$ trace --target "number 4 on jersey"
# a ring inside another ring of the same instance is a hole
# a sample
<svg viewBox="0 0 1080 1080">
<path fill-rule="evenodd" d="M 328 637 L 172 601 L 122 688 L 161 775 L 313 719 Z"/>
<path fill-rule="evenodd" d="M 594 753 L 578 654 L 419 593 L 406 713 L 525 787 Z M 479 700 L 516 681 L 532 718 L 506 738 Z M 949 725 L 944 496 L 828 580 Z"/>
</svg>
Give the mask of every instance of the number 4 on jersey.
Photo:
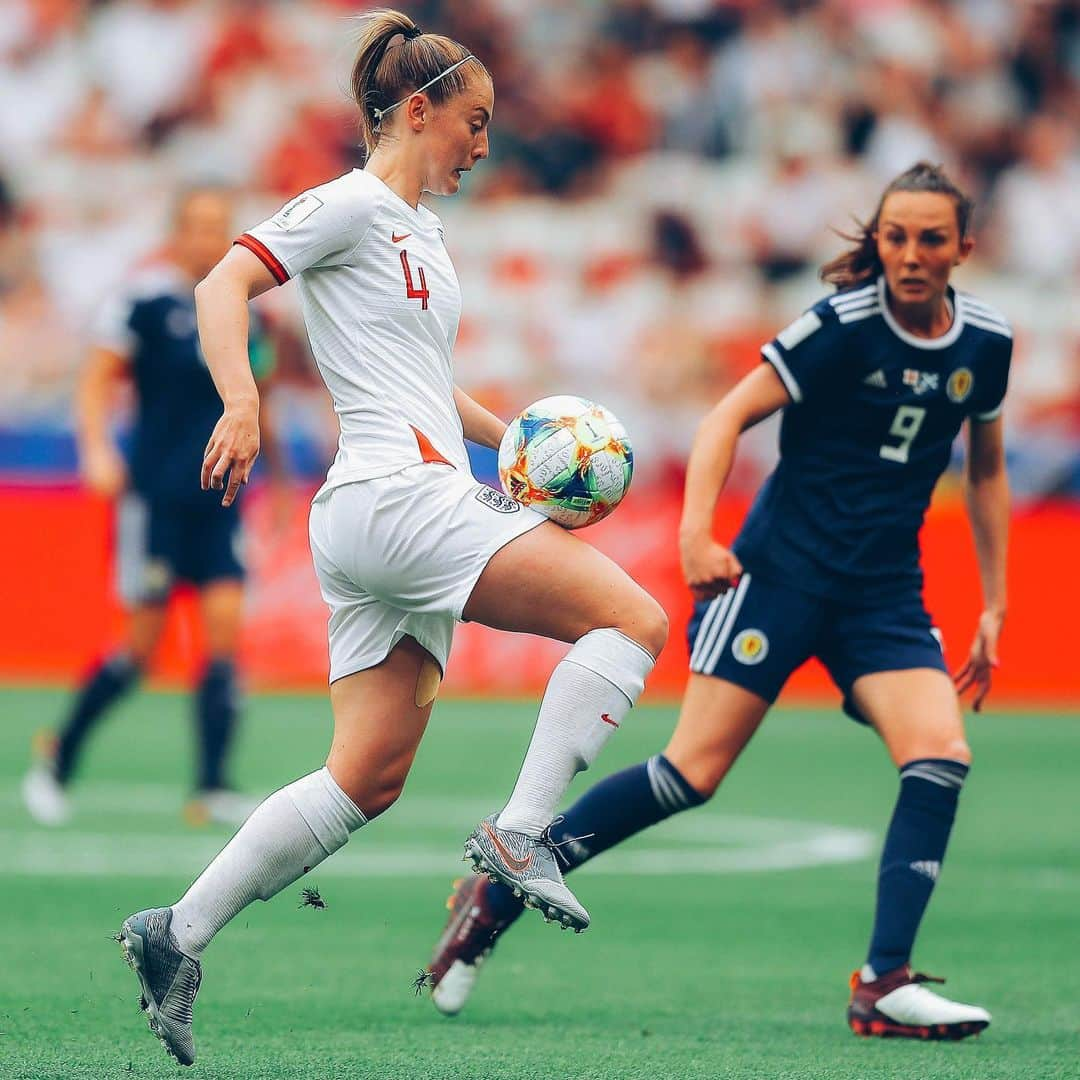
<svg viewBox="0 0 1080 1080">
<path fill-rule="evenodd" d="M 407 298 L 412 299 L 416 298 L 422 300 L 422 310 L 428 310 L 428 301 L 430 294 L 427 288 L 424 270 L 422 266 L 418 266 L 417 270 L 420 285 L 419 289 L 415 287 L 411 269 L 408 259 L 407 253 L 404 249 L 399 252 L 404 273 L 407 293 Z"/>
</svg>

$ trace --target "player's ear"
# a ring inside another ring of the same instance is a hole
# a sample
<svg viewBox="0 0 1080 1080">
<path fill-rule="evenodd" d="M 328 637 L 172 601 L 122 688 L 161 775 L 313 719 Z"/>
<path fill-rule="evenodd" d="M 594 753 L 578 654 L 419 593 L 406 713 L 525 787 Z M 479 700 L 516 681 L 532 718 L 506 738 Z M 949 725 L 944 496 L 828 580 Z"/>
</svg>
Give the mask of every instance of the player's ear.
<svg viewBox="0 0 1080 1080">
<path fill-rule="evenodd" d="M 961 240 L 959 246 L 958 254 L 954 265 L 959 265 L 967 260 L 975 248 L 975 240 L 973 236 L 968 235 Z"/>
<path fill-rule="evenodd" d="M 418 93 L 414 93 L 404 107 L 406 112 L 406 118 L 409 128 L 418 133 L 423 131 L 429 111 L 429 102 L 425 95 Z"/>
</svg>

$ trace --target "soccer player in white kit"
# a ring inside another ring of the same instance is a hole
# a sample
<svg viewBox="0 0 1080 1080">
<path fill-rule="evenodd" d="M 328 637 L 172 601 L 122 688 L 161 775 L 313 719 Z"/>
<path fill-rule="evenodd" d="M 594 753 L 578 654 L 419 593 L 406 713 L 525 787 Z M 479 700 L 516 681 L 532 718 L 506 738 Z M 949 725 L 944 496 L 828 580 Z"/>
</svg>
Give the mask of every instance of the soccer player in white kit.
<svg viewBox="0 0 1080 1080">
<path fill-rule="evenodd" d="M 201 978 L 200 954 L 218 930 L 256 898 L 268 900 L 346 843 L 350 834 L 390 807 L 402 789 L 436 697 L 457 620 L 573 643 L 551 677 L 516 785 L 505 807 L 479 824 L 465 846 L 480 870 L 513 887 L 548 918 L 580 931 L 590 916 L 564 884 L 547 830 L 571 778 L 589 766 L 635 702 L 667 636 L 667 619 L 661 607 L 612 561 L 543 517 L 472 478 L 464 439 L 496 448 L 506 425 L 453 384 L 452 351 L 460 313 L 460 291 L 438 218 L 419 203 L 422 193 L 454 195 L 463 174 L 487 156 L 494 86 L 483 64 L 456 41 L 423 33 L 402 13 L 380 10 L 366 21 L 351 79 L 369 153 L 366 166 L 298 196 L 267 221 L 246 233 L 196 290 L 201 341 L 225 408 L 207 447 L 201 480 L 231 504 L 257 457 L 259 400 L 247 358 L 247 302 L 275 285 L 297 278 L 310 344 L 341 421 L 339 452 L 311 508 L 310 539 L 321 590 L 329 606 L 330 693 L 335 729 L 326 765 L 269 796 L 176 904 L 131 915 L 118 936 L 139 981 L 151 1028 L 178 1062 L 193 1063 L 192 1006 Z"/>
</svg>

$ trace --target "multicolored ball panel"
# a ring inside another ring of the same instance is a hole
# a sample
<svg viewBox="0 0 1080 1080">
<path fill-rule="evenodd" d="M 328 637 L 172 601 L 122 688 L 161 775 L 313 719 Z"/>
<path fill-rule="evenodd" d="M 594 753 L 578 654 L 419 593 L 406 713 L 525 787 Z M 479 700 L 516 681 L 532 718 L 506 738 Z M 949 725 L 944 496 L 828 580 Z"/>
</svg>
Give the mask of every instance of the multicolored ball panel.
<svg viewBox="0 0 1080 1080">
<path fill-rule="evenodd" d="M 612 413 L 603 406 L 574 396 L 563 395 L 542 399 L 523 411 L 509 423 L 499 448 L 499 472 L 505 491 L 517 500 L 537 510 L 568 529 L 580 528 L 603 519 L 617 506 L 629 488 L 633 470 L 633 451 L 624 427 Z"/>
</svg>

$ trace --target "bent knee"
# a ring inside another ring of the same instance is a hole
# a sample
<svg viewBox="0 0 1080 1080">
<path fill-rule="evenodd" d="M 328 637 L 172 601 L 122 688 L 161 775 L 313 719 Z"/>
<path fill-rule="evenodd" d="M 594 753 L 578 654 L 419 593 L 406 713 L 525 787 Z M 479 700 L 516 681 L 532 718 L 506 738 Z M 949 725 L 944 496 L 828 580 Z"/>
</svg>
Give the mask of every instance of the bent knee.
<svg viewBox="0 0 1080 1080">
<path fill-rule="evenodd" d="M 936 759 L 959 762 L 970 768 L 973 756 L 969 745 L 964 737 L 958 736 L 950 738 L 917 743 L 904 756 L 906 760 L 902 764 L 917 760 Z"/>
<path fill-rule="evenodd" d="M 664 750 L 664 755 L 678 771 L 683 778 L 705 802 L 711 799 L 735 760 L 725 755 L 703 753 L 685 757 L 670 746 Z"/>
<path fill-rule="evenodd" d="M 357 802 L 358 807 L 369 821 L 386 812 L 398 799 L 403 789 L 403 783 L 395 786 L 385 786 L 378 789 L 370 795 L 365 796 L 363 803 Z"/>
<path fill-rule="evenodd" d="M 965 764 L 970 768 L 973 756 L 970 747 L 965 738 L 957 737 L 948 741 L 944 750 L 939 756 L 948 760 L 956 761 Z"/>
<path fill-rule="evenodd" d="M 650 653 L 655 658 L 659 656 L 667 642 L 669 631 L 669 619 L 662 606 L 650 595 L 642 590 L 642 600 L 632 620 L 632 625 L 628 627 L 627 634 Z"/>
<path fill-rule="evenodd" d="M 374 775 L 359 769 L 355 770 L 341 769 L 341 762 L 330 763 L 330 768 L 339 786 L 369 821 L 387 811 L 397 800 L 402 793 L 408 771 L 390 770 Z"/>
<path fill-rule="evenodd" d="M 404 776 L 385 777 L 374 783 L 367 785 L 364 791 L 357 797 L 353 797 L 355 803 L 369 821 L 390 809 L 398 799 L 403 791 L 405 780 Z"/>
</svg>

